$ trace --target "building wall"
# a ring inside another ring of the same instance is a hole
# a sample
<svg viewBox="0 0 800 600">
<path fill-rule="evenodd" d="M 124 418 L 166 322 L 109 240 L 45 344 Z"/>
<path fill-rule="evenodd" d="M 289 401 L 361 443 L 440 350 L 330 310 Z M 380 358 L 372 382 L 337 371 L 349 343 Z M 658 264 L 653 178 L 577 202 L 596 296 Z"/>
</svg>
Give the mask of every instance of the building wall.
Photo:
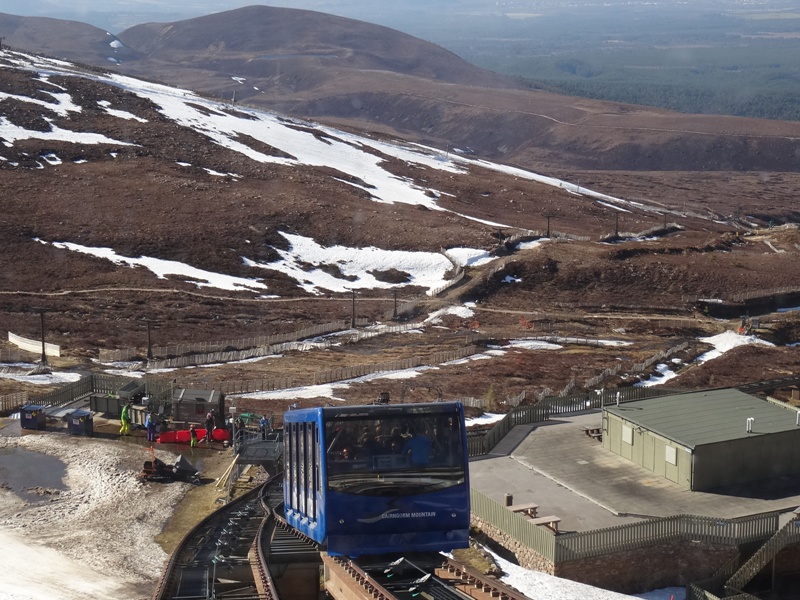
<svg viewBox="0 0 800 600">
<path fill-rule="evenodd" d="M 695 449 L 694 480 L 694 489 L 699 491 L 708 490 L 721 486 L 735 484 L 788 475 L 800 474 L 800 427 L 794 430 L 766 435 L 755 434 L 750 437 L 714 444 L 699 446 Z"/>
<path fill-rule="evenodd" d="M 560 577 L 625 594 L 635 594 L 666 587 L 683 586 L 690 582 L 707 578 L 720 566 L 736 554 L 736 547 L 684 541 L 668 543 L 596 557 L 557 563 L 554 574 Z"/>
<path fill-rule="evenodd" d="M 618 416 L 604 412 L 603 419 L 603 447 L 671 481 L 688 489 L 692 487 L 692 453 L 690 449 L 656 434 Z M 674 464 L 668 460 L 668 453 L 670 458 L 674 458 Z"/>
<path fill-rule="evenodd" d="M 525 568 L 553 575 L 555 567 L 553 561 L 541 555 L 532 548 L 523 544 L 515 539 L 510 535 L 504 532 L 499 528 L 479 518 L 473 513 L 471 516 L 471 526 L 478 530 L 487 537 L 513 553 L 519 565 Z"/>
</svg>

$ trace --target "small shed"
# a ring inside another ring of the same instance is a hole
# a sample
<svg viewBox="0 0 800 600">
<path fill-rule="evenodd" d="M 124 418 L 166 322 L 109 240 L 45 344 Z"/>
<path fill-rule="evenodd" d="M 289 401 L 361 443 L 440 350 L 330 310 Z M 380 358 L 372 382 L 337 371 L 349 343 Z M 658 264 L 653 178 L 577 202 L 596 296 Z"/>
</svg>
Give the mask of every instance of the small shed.
<svg viewBox="0 0 800 600">
<path fill-rule="evenodd" d="M 91 411 L 81 410 L 75 410 L 66 416 L 67 424 L 67 429 L 70 434 L 76 435 L 93 436 L 93 414 Z"/>
<path fill-rule="evenodd" d="M 31 404 L 23 406 L 20 410 L 20 415 L 21 427 L 25 429 L 38 430 L 45 430 L 47 417 L 44 405 Z"/>
<path fill-rule="evenodd" d="M 721 487 L 788 475 L 800 474 L 800 413 L 792 407 L 756 397 L 732 388 L 727 388 L 646 399 L 603 408 L 603 447 L 661 476 L 690 490 L 705 491 Z"/>
<path fill-rule="evenodd" d="M 222 415 L 224 408 L 222 392 L 215 390 L 208 390 L 184 388 L 174 388 L 172 398 L 171 417 L 173 421 L 189 423 L 203 423 L 206 415 L 211 409 L 215 409 L 218 415 Z"/>
</svg>

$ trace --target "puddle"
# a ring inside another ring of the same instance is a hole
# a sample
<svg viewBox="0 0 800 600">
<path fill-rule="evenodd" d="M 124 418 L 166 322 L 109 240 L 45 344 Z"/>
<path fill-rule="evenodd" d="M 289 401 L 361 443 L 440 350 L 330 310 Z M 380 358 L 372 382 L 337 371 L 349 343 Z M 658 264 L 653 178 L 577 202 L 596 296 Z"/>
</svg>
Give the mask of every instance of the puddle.
<svg viewBox="0 0 800 600">
<path fill-rule="evenodd" d="M 33 488 L 40 488 L 48 490 L 66 490 L 63 480 L 66 474 L 66 465 L 60 460 L 51 456 L 18 448 L 0 449 L 0 483 L 28 502 L 47 501 L 51 496 L 25 490 Z"/>
</svg>

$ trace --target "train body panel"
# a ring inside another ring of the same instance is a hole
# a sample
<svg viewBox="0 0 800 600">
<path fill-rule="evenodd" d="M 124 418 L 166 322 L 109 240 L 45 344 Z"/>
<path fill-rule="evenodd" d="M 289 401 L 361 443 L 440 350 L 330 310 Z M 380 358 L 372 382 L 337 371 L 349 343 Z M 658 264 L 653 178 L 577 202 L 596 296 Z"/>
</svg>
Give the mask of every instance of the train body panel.
<svg viewBox="0 0 800 600">
<path fill-rule="evenodd" d="M 284 475 L 285 517 L 290 524 L 327 548 L 330 554 L 356 555 L 417 551 L 447 550 L 467 546 L 470 519 L 468 474 L 463 407 L 458 403 L 420 404 L 306 409 L 287 412 L 284 418 Z"/>
</svg>

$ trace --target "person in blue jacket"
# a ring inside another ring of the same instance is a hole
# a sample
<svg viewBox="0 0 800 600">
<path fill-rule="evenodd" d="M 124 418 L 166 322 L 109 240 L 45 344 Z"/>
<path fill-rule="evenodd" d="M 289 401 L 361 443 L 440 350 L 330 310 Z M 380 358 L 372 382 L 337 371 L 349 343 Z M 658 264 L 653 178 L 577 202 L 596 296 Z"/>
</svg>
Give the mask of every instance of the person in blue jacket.
<svg viewBox="0 0 800 600">
<path fill-rule="evenodd" d="M 147 438 L 149 442 L 156 442 L 156 423 L 153 417 L 152 413 L 148 412 L 146 418 L 145 426 L 147 434 Z"/>
</svg>

